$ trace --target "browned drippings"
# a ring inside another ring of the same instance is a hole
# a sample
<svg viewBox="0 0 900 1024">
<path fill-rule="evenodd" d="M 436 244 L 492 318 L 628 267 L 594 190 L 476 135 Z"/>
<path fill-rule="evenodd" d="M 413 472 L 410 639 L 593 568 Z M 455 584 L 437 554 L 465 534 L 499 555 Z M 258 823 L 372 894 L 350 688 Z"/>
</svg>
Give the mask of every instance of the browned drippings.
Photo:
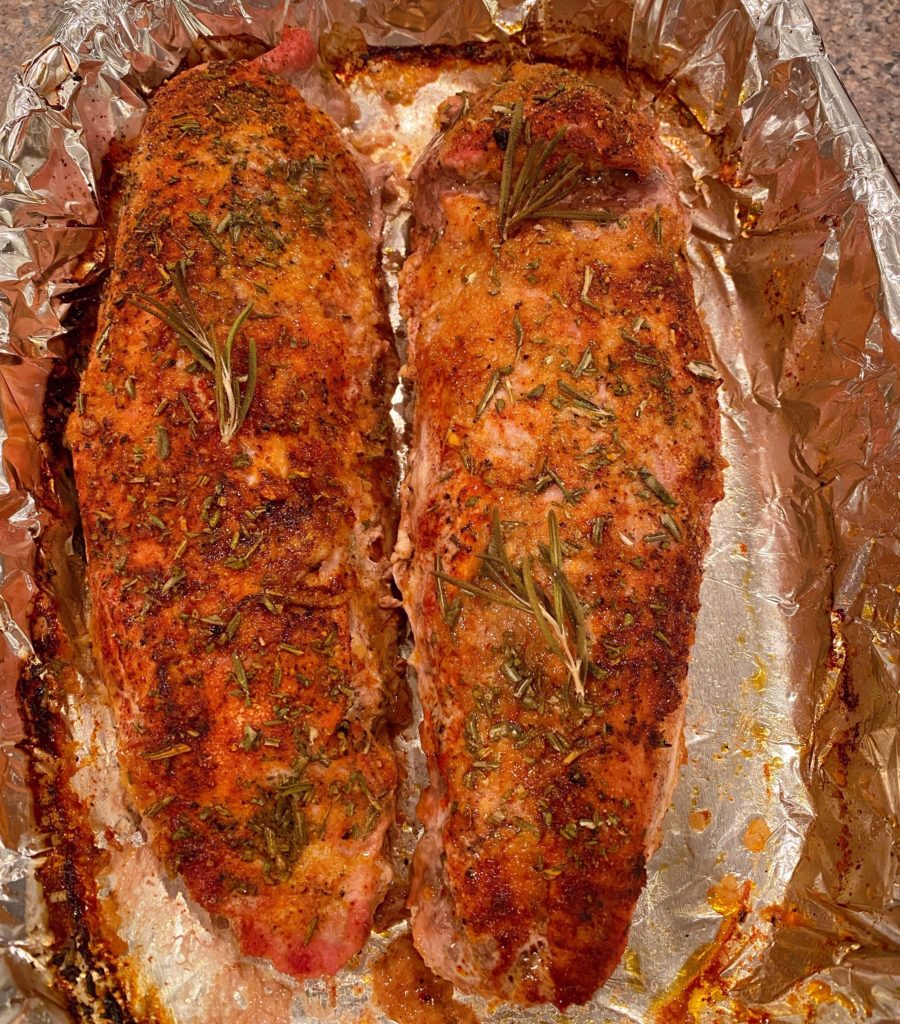
<svg viewBox="0 0 900 1024">
<path fill-rule="evenodd" d="M 733 1019 L 744 1024 L 769 1024 L 768 1015 L 739 1005 L 729 997 L 729 984 L 721 975 L 724 969 L 749 940 L 739 928 L 747 914 L 751 885 L 749 881 L 740 882 L 734 875 L 727 875 L 709 890 L 708 903 L 724 917 L 717 934 L 711 942 L 701 947 L 690 956 L 667 991 L 653 1002 L 649 1018 L 656 1024 L 697 1024 L 706 1010 L 727 1005 L 734 1014 Z"/>
<path fill-rule="evenodd" d="M 376 1005 L 397 1024 L 480 1024 L 474 1013 L 454 998 L 452 984 L 434 975 L 417 952 L 409 935 L 405 933 L 392 941 L 373 966 L 373 994 Z"/>
</svg>

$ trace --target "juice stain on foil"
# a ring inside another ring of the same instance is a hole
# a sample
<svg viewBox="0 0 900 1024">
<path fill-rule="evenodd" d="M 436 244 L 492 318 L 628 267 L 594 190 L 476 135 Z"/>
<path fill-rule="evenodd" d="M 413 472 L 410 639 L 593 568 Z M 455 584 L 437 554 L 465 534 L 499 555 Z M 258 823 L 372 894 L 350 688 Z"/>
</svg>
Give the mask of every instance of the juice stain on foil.
<svg viewBox="0 0 900 1024">
<path fill-rule="evenodd" d="M 705 808 L 691 811 L 689 818 L 689 823 L 692 829 L 697 832 L 703 832 L 710 825 L 712 818 L 712 814 L 710 810 Z"/>
<path fill-rule="evenodd" d="M 424 962 L 414 946 L 408 932 L 395 938 L 373 965 L 373 988 L 374 1002 L 385 1014 L 398 1024 L 480 1024 L 472 1010 L 454 998 L 452 984 L 436 976 Z"/>
<path fill-rule="evenodd" d="M 852 1016 L 856 1016 L 860 1009 L 846 996 L 839 992 L 834 992 L 830 986 L 821 980 L 813 979 L 808 984 L 804 993 L 807 1003 L 805 1007 L 808 1022 L 814 1022 L 817 1008 L 824 1005 L 836 1005 L 847 1011 Z"/>
<path fill-rule="evenodd" d="M 653 1001 L 648 1019 L 654 1024 L 697 1024 L 708 1010 L 728 1007 L 729 1021 L 744 1024 L 768 1024 L 769 1015 L 734 1005 L 729 997 L 728 981 L 722 977 L 723 971 L 751 939 L 740 927 L 749 912 L 749 900 L 752 884 L 749 880 L 740 881 L 730 873 L 710 888 L 707 899 L 711 906 L 724 918 L 713 940 L 697 949 L 683 965 L 667 992 Z"/>
<path fill-rule="evenodd" d="M 640 958 L 638 952 L 630 947 L 625 950 L 622 962 L 624 968 L 631 986 L 638 991 L 645 991 L 645 983 Z"/>
<path fill-rule="evenodd" d="M 716 912 L 725 917 L 739 913 L 742 909 L 746 915 L 750 883 L 745 880 L 742 884 L 734 874 L 728 873 L 721 880 L 710 887 L 707 893 L 707 902 Z"/>
<path fill-rule="evenodd" d="M 759 655 L 755 655 L 754 659 L 756 667 L 747 680 L 757 692 L 762 692 L 766 687 L 769 677 L 769 673 L 767 665 Z"/>
<path fill-rule="evenodd" d="M 707 902 L 723 919 L 713 940 L 698 949 L 687 960 L 666 992 L 652 1002 L 647 1024 L 775 1024 L 778 1019 L 768 1011 L 748 1006 L 732 992 L 732 981 L 726 971 L 758 938 L 757 927 L 742 928 L 750 910 L 751 881 L 738 879 L 734 874 L 726 874 L 707 891 Z M 851 1001 L 822 982 L 814 979 L 798 991 L 789 993 L 784 1000 L 793 1018 L 801 1013 L 804 1024 L 813 1024 L 818 1018 L 817 1009 L 824 1004 L 835 1004 L 854 1014 L 858 1011 Z M 810 923 L 798 910 L 777 905 L 756 910 L 758 917 L 773 926 L 777 924 L 810 927 Z M 753 822 L 766 822 L 759 817 Z"/>
<path fill-rule="evenodd" d="M 772 833 L 771 829 L 765 819 L 761 817 L 756 817 L 750 821 L 743 835 L 743 845 L 749 851 L 755 853 L 761 853 Z"/>
</svg>

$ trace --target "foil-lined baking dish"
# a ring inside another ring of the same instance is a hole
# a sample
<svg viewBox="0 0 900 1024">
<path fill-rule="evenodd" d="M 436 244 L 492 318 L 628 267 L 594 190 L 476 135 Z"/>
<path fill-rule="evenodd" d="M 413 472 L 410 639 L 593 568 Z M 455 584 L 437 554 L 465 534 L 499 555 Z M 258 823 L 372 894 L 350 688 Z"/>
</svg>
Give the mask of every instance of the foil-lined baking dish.
<svg viewBox="0 0 900 1024">
<path fill-rule="evenodd" d="M 344 131 L 373 158 L 396 162 L 398 197 L 389 211 L 384 262 L 390 274 L 403 256 L 405 215 L 401 177 L 432 130 L 435 106 L 479 74 L 471 53 L 390 104 L 407 144 L 402 153 L 382 141 L 387 120 L 374 49 L 495 43 L 486 63 L 514 52 L 627 69 L 633 88 L 651 94 L 693 223 L 688 255 L 719 374 L 727 496 L 715 512 L 691 672 L 686 762 L 621 967 L 590 1005 L 567 1012 L 568 1021 L 900 1021 L 900 908 L 898 904 L 900 512 L 900 199 L 896 184 L 842 88 L 804 4 L 681 0 L 409 3 L 344 0 L 281 2 L 89 0 L 63 9 L 46 47 L 30 61 L 13 89 L 0 135 L 2 480 L 0 484 L 2 755 L 0 880 L 3 886 L 0 1022 L 66 1020 L 46 908 L 67 895 L 39 890 L 33 874 L 55 837 L 35 827 L 29 782 L 43 747 L 16 695 L 21 672 L 33 680 L 55 669 L 33 637 L 40 590 L 50 587 L 76 648 L 79 635 L 78 561 L 48 445 L 47 415 L 72 352 L 63 334 L 103 274 L 105 251 L 100 199 L 106 150 L 137 133 L 151 92 L 189 57 L 202 58 L 220 37 L 244 36 L 272 45 L 286 24 L 304 25 L 319 41 L 326 74 L 306 84 L 324 98 L 349 91 Z M 108 990 L 139 1016 L 134 990 L 155 987 L 180 1020 L 253 1019 L 241 1000 L 241 976 L 222 973 L 220 935 L 207 942 L 183 901 L 156 883 L 176 908 L 167 931 L 128 935 L 136 962 L 157 950 L 165 967 Z M 400 924 L 374 935 L 364 955 L 330 987 L 268 979 L 280 994 L 262 1020 L 387 1019 L 370 998 L 372 965 Z M 85 661 L 77 659 L 71 699 L 54 710 L 81 768 L 115 777 L 115 750 L 100 746 Z M 114 796 L 91 823 L 111 829 L 136 870 L 146 866 L 141 838 Z M 558 1020 L 556 1012 L 471 1002 L 481 1021 Z M 72 978 L 86 1006 L 97 1000 L 96 1019 L 116 1019 L 100 979 Z M 396 836 L 400 862 L 416 831 L 410 818 Z M 353 74 L 346 53 L 371 55 L 365 73 Z M 211 999 L 210 989 L 230 977 L 227 1005 Z M 407 749 L 415 770 L 414 729 Z"/>
</svg>

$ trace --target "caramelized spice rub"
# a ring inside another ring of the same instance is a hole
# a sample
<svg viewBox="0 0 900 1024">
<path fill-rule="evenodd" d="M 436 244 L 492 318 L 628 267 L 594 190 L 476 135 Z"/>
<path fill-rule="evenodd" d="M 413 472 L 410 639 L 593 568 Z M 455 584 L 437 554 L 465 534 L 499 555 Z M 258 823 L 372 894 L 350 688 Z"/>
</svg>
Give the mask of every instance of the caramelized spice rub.
<svg viewBox="0 0 900 1024">
<path fill-rule="evenodd" d="M 429 965 L 462 988 L 520 1002 L 584 1003 L 611 973 L 620 958 L 677 768 L 687 671 L 711 509 L 721 493 L 715 384 L 682 250 L 687 220 L 647 117 L 558 68 L 514 65 L 504 81 L 446 113 L 452 121 L 416 170 L 414 253 L 403 272 L 402 301 L 410 332 L 409 370 L 417 398 L 398 554 L 398 577 L 413 626 L 431 784 L 419 807 L 426 829 L 416 854 L 411 902 L 415 943 Z"/>
<path fill-rule="evenodd" d="M 156 849 L 202 907 L 230 919 L 245 953 L 270 958 L 278 968 L 301 977 L 332 973 L 362 946 L 391 872 L 381 847 L 393 812 L 395 766 L 385 727 L 395 687 L 396 626 L 384 572 L 395 529 L 389 513 L 396 476 L 387 415 L 395 368 L 377 276 L 372 201 L 362 175 L 331 122 L 256 64 L 219 63 L 189 70 L 159 89 L 132 160 L 97 334 L 69 429 L 87 551 L 94 652 L 116 706 L 121 763 L 131 794 Z"/>
</svg>

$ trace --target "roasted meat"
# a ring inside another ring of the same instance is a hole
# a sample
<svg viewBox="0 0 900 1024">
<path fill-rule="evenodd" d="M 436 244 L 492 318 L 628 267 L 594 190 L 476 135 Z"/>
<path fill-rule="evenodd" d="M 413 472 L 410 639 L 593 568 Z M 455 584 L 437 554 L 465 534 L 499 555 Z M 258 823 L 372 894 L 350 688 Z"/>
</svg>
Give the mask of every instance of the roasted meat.
<svg viewBox="0 0 900 1024">
<path fill-rule="evenodd" d="M 397 555 L 397 574 L 413 629 L 430 783 L 419 808 L 426 829 L 416 852 L 411 902 L 414 941 L 429 965 L 463 989 L 522 1003 L 582 1004 L 604 982 L 619 961 L 679 764 L 687 671 L 711 509 L 721 493 L 716 387 L 683 253 L 687 223 L 650 120 L 630 103 L 614 99 L 568 70 L 515 64 L 500 82 L 444 111 L 448 123 L 416 169 L 413 253 L 402 273 L 401 305 L 409 327 L 408 375 L 414 384 L 415 412 Z"/>
<path fill-rule="evenodd" d="M 119 755 L 133 805 L 159 856 L 202 908 L 231 922 L 242 950 L 300 978 L 333 973 L 362 947 L 391 872 L 382 846 L 394 808 L 395 764 L 386 730 L 396 688 L 396 625 L 386 577 L 395 528 L 391 513 L 396 478 L 388 414 L 396 367 L 377 272 L 377 213 L 363 174 L 328 117 L 310 108 L 290 85 L 271 76 L 296 50 L 297 37 L 257 62 L 212 63 L 182 73 L 158 90 L 129 168 L 111 271 L 75 413 L 68 427 L 87 553 L 93 651 L 116 711 Z"/>
</svg>

